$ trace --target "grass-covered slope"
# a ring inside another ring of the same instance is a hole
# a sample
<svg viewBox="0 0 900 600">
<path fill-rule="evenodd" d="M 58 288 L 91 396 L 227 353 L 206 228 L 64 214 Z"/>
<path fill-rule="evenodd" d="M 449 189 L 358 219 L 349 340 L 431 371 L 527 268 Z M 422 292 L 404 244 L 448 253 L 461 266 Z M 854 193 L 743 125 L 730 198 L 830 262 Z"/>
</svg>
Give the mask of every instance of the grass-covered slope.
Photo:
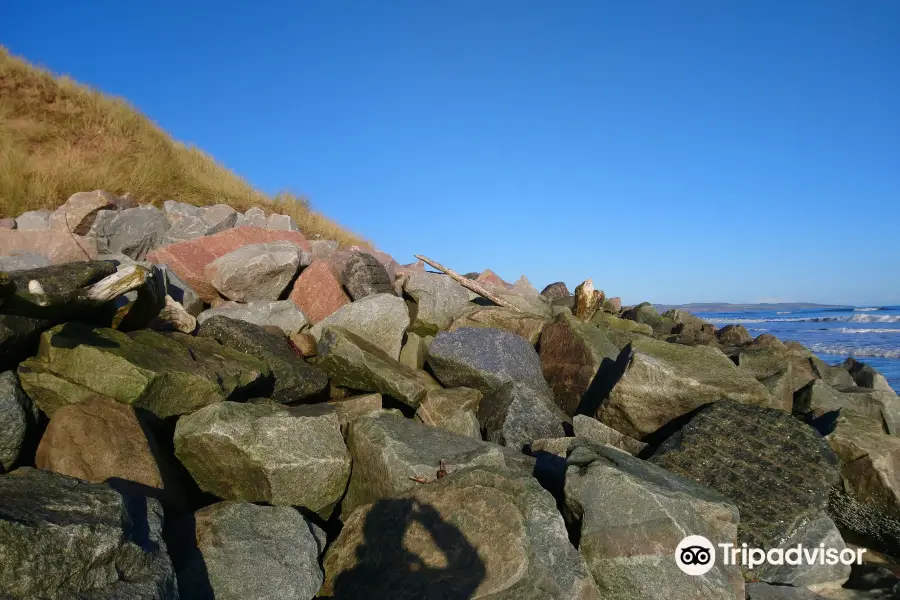
<svg viewBox="0 0 900 600">
<path fill-rule="evenodd" d="M 102 189 L 119 195 L 129 193 L 138 200 L 158 204 L 169 198 L 199 205 L 225 203 L 241 211 L 253 206 L 293 216 L 306 235 L 316 234 L 347 244 L 362 243 L 359 238 L 330 219 L 310 209 L 306 199 L 287 194 L 270 199 L 200 150 L 174 141 L 166 133 L 122 99 L 110 97 L 64 77 L 57 77 L 10 54 L 0 45 L 0 217 L 18 215 L 27 210 L 58 207 L 74 192 Z"/>
</svg>

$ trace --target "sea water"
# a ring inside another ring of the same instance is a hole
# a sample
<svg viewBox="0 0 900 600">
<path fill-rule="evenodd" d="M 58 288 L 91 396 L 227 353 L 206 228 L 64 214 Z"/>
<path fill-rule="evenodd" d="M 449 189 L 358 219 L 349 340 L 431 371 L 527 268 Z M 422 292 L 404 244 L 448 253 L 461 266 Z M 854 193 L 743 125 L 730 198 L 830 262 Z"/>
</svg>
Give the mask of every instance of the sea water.
<svg viewBox="0 0 900 600">
<path fill-rule="evenodd" d="M 872 366 L 884 375 L 895 390 L 900 392 L 900 306 L 872 306 L 789 311 L 762 312 L 758 311 L 736 312 L 694 313 L 720 328 L 728 324 L 742 324 L 754 337 L 767 332 L 774 335 L 783 341 L 796 340 L 830 364 L 837 364 L 851 356 Z"/>
</svg>

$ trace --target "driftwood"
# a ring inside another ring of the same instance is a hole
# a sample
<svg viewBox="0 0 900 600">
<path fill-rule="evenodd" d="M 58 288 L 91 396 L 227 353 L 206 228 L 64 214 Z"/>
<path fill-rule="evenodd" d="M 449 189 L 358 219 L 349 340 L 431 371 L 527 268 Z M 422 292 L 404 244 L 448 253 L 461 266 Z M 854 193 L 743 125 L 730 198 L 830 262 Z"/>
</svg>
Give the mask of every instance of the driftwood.
<svg viewBox="0 0 900 600">
<path fill-rule="evenodd" d="M 518 312 L 524 312 L 519 308 L 507 301 L 494 294 L 479 283 L 473 280 L 466 278 L 436 262 L 421 255 L 413 255 L 418 259 L 449 276 L 465 288 L 500 306 L 512 309 Z"/>
</svg>

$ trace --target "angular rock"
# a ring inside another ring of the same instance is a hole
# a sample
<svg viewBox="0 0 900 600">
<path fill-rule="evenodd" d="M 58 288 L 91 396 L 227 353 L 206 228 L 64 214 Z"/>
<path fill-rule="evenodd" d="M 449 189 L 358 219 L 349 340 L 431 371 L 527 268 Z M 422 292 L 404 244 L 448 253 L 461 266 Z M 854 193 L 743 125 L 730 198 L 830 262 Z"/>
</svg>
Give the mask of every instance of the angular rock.
<svg viewBox="0 0 900 600">
<path fill-rule="evenodd" d="M 427 362 L 438 380 L 446 387 L 471 387 L 485 394 L 498 393 L 505 383 L 515 382 L 545 398 L 552 399 L 552 391 L 542 375 L 539 356 L 530 343 L 520 336 L 496 329 L 482 328 L 461 328 L 451 332 L 440 332 L 429 349 Z"/>
<path fill-rule="evenodd" d="M 86 235 L 91 227 L 98 211 L 106 209 L 114 209 L 116 205 L 113 195 L 100 190 L 90 192 L 78 192 L 69 197 L 66 202 L 54 211 L 49 217 L 49 229 L 72 233 L 78 235 Z"/>
<path fill-rule="evenodd" d="M 26 211 L 16 218 L 16 225 L 15 229 L 22 230 L 45 230 L 49 229 L 49 223 L 50 217 L 53 211 L 47 210 L 37 210 L 33 211 Z"/>
<path fill-rule="evenodd" d="M 662 336 L 670 334 L 675 326 L 675 321 L 668 317 L 662 317 L 650 303 L 644 302 L 624 312 L 623 318 L 634 321 L 638 323 L 649 325 L 652 329 L 655 335 Z"/>
<path fill-rule="evenodd" d="M 590 321 L 599 310 L 604 298 L 603 292 L 594 289 L 592 280 L 588 279 L 576 287 L 574 294 L 574 304 L 573 313 L 576 318 L 583 321 Z"/>
<path fill-rule="evenodd" d="M 789 586 L 774 585 L 762 582 L 755 582 L 746 584 L 746 600 L 825 600 L 825 598 L 817 594 L 806 589 L 802 589 Z"/>
<path fill-rule="evenodd" d="M 825 564 L 803 565 L 765 565 L 752 572 L 753 576 L 765 582 L 782 585 L 790 585 L 800 588 L 838 588 L 848 580 L 851 572 L 851 566 L 840 563 L 832 565 Z M 823 514 L 802 524 L 787 537 L 778 547 L 786 551 L 799 545 L 805 548 L 827 548 L 842 552 L 846 547 L 840 533 L 832 520 Z"/>
<path fill-rule="evenodd" d="M 311 600 L 322 585 L 323 575 L 318 559 L 325 546 L 325 533 L 316 525 L 306 519 L 294 508 L 282 506 L 260 506 L 244 502 L 225 501 L 216 503 L 194 513 L 197 554 L 192 563 L 179 571 L 180 592 L 184 598 L 201 598 L 210 591 L 217 600 Z"/>
<path fill-rule="evenodd" d="M 35 435 L 39 416 L 38 412 L 30 398 L 24 394 L 14 373 L 10 371 L 5 371 L 0 374 L 0 473 L 11 470 L 18 459 L 23 446 L 29 434 Z"/>
<path fill-rule="evenodd" d="M 773 400 L 771 407 L 790 412 L 793 408 L 795 385 L 793 363 L 787 359 L 785 353 L 775 348 L 742 347 L 730 356 L 739 369 L 765 385 L 770 392 Z"/>
<path fill-rule="evenodd" d="M 248 355 L 226 348 L 214 341 L 178 333 L 164 334 L 144 330 L 127 334 L 111 329 L 95 328 L 75 322 L 54 327 L 42 334 L 38 355 L 21 363 L 17 372 L 23 389 L 45 413 L 52 417 L 58 408 L 98 395 L 148 410 L 162 418 L 192 412 L 202 407 L 227 399 L 252 397 L 256 388 L 269 384 L 270 372 L 265 363 Z"/>
<path fill-rule="evenodd" d="M 222 402 L 201 409 L 178 420 L 174 438 L 176 455 L 202 489 L 224 499 L 303 507 L 328 519 L 344 492 L 350 473 L 350 456 L 342 438 L 337 413 L 323 406 L 303 406 L 287 408 L 271 405 Z"/>
<path fill-rule="evenodd" d="M 311 243 L 311 255 L 313 260 L 316 260 L 326 258 L 339 249 L 340 245 L 337 241 L 331 240 L 313 240 Z"/>
<path fill-rule="evenodd" d="M 620 355 L 615 363 L 598 375 L 601 388 L 610 390 L 596 411 L 597 419 L 623 433 L 637 439 L 643 439 L 675 419 L 687 414 L 705 404 L 725 399 L 769 407 L 773 401 L 765 386 L 741 371 L 719 350 L 706 346 L 688 347 L 644 337 L 633 341 Z M 583 414 L 593 415 L 588 409 Z"/>
<path fill-rule="evenodd" d="M 487 269 L 479 274 L 475 274 L 475 280 L 479 283 L 485 284 L 499 288 L 508 288 L 509 284 L 506 282 L 490 269 Z"/>
<path fill-rule="evenodd" d="M 409 406 L 415 408 L 420 404 L 428 389 L 435 389 L 441 387 L 424 372 L 411 369 L 385 354 L 382 350 L 344 328 L 331 326 L 324 329 L 317 345 L 317 365 L 326 371 L 332 378 L 334 384 L 362 391 L 377 392 L 392 397 Z"/>
<path fill-rule="evenodd" d="M 352 300 L 357 301 L 369 295 L 382 293 L 393 294 L 392 280 L 382 264 L 371 254 L 363 252 L 356 252 L 348 259 L 341 272 L 341 280 Z"/>
<path fill-rule="evenodd" d="M 235 224 L 235 228 L 251 227 L 264 228 L 267 226 L 267 216 L 264 210 L 257 207 L 253 207 L 244 212 L 243 214 L 237 214 L 237 219 Z"/>
<path fill-rule="evenodd" d="M 148 419 L 133 407 L 99 397 L 57 409 L 50 421 L 37 449 L 35 464 L 40 469 L 95 483 L 101 483 L 110 479 L 120 480 L 127 485 L 136 484 L 141 493 L 156 498 L 165 504 L 180 504 L 184 501 L 172 470 L 149 429 Z"/>
<path fill-rule="evenodd" d="M 856 360 L 852 357 L 848 357 L 840 366 L 850 374 L 857 386 L 865 388 L 871 388 L 877 390 L 894 393 L 894 391 L 888 383 L 885 377 L 869 365 Z"/>
<path fill-rule="evenodd" d="M 272 214 L 267 217 L 266 226 L 267 229 L 279 230 L 300 231 L 299 227 L 295 220 L 290 215 Z"/>
<path fill-rule="evenodd" d="M 468 291 L 446 275 L 433 273 L 422 272 L 410 274 L 403 285 L 404 292 L 415 300 L 417 309 L 410 330 L 420 335 L 436 335 L 438 331 L 448 329 L 457 318 L 469 309 Z"/>
<path fill-rule="evenodd" d="M 163 210 L 170 224 L 174 226 L 187 219 L 201 219 L 204 213 L 204 208 L 187 203 L 174 200 L 167 200 L 163 202 Z"/>
<path fill-rule="evenodd" d="M 246 304 L 230 303 L 203 311 L 197 318 L 201 325 L 207 320 L 215 316 L 223 316 L 229 318 L 248 322 L 262 327 L 271 326 L 277 327 L 287 335 L 298 333 L 306 327 L 308 323 L 305 315 L 289 300 L 270 302 L 251 302 Z"/>
<path fill-rule="evenodd" d="M 168 229 L 160 245 L 165 246 L 176 243 L 196 239 L 211 234 L 210 228 L 200 216 L 183 216 Z M 171 224 L 171 215 L 168 215 Z"/>
<path fill-rule="evenodd" d="M 507 600 L 531 599 L 554 600 L 597 600 L 601 597 L 581 557 L 569 541 L 553 498 L 529 475 L 494 467 L 479 466 L 454 472 L 439 481 L 366 506 L 351 514 L 337 539 L 328 550 L 324 559 L 325 583 L 319 594 L 343 599 L 388 598 L 399 600 L 430 598 L 440 589 L 444 598 Z"/>
<path fill-rule="evenodd" d="M 704 326 L 709 325 L 706 321 L 684 310 L 678 309 L 671 309 L 661 314 L 661 316 L 672 320 L 677 325 L 682 325 L 682 331 L 687 330 L 701 330 Z"/>
<path fill-rule="evenodd" d="M 424 368 L 426 358 L 428 349 L 434 338 L 431 336 L 420 336 L 414 333 L 408 332 L 406 341 L 400 351 L 399 362 L 413 369 L 420 370 Z"/>
<path fill-rule="evenodd" d="M 182 280 L 175 271 L 166 265 L 160 267 L 165 277 L 165 293 L 178 303 L 182 305 L 188 314 L 197 317 L 203 310 L 204 304 L 202 300 L 192 287 Z"/>
<path fill-rule="evenodd" d="M 341 327 L 355 334 L 383 351 L 394 360 L 399 359 L 403 336 L 410 323 L 410 318 L 406 303 L 400 298 L 392 294 L 378 294 L 369 295 L 362 299 L 346 305 L 313 326 L 310 330 L 311 335 L 318 340 L 325 328 L 335 326 Z"/>
<path fill-rule="evenodd" d="M 7 272 L 45 267 L 51 264 L 49 258 L 41 254 L 24 251 L 26 252 L 13 251 L 9 256 L 0 256 L 0 271 Z"/>
<path fill-rule="evenodd" d="M 794 395 L 794 413 L 805 414 L 811 412 L 817 417 L 831 411 L 841 410 L 843 414 L 850 412 L 870 418 L 882 423 L 888 433 L 895 435 L 900 434 L 900 399 L 893 393 L 855 387 L 836 389 L 819 379 L 812 381 Z"/>
<path fill-rule="evenodd" d="M 480 403 L 477 415 L 487 440 L 502 445 L 520 449 L 536 439 L 559 437 L 565 436 L 570 424 L 569 417 L 549 397 L 522 383 L 507 383 L 497 391 L 487 393 Z"/>
<path fill-rule="evenodd" d="M 648 445 L 625 435 L 586 415 L 574 415 L 572 423 L 575 436 L 597 444 L 610 445 L 635 456 L 639 455 Z"/>
<path fill-rule="evenodd" d="M 733 501 L 741 512 L 738 541 L 752 547 L 777 548 L 801 527 L 821 516 L 827 502 L 829 488 L 839 481 L 836 456 L 827 443 L 815 430 L 784 412 L 730 401 L 720 401 L 711 404 L 698 411 L 688 423 L 660 445 L 649 460 L 653 463 L 718 491 Z"/>
<path fill-rule="evenodd" d="M 322 260 L 316 260 L 300 274 L 293 286 L 289 299 L 307 316 L 311 323 L 316 323 L 326 318 L 337 311 L 343 306 L 350 303 L 350 299 L 344 291 L 339 278 L 329 262 Z"/>
<path fill-rule="evenodd" d="M 205 268 L 205 277 L 216 290 L 226 298 L 242 302 L 278 300 L 299 270 L 301 249 L 291 242 L 281 241 L 243 246 L 210 262 Z"/>
<path fill-rule="evenodd" d="M 144 260 L 146 256 L 161 245 L 169 226 L 165 213 L 152 206 L 142 206 L 121 211 L 107 226 L 108 234 L 108 252 L 124 254 L 136 260 Z"/>
<path fill-rule="evenodd" d="M 542 295 L 551 300 L 567 298 L 571 295 L 565 283 L 563 282 L 556 282 L 548 285 L 541 291 L 541 295 Z"/>
<path fill-rule="evenodd" d="M 234 227 L 238 218 L 238 214 L 233 207 L 223 204 L 217 204 L 208 207 L 204 207 L 201 217 L 209 228 L 208 236 Z"/>
<path fill-rule="evenodd" d="M 574 416 L 583 405 L 582 403 L 604 361 L 614 363 L 619 354 L 618 348 L 612 344 L 603 332 L 595 326 L 583 322 L 569 314 L 562 314 L 542 330 L 540 348 L 540 358 L 543 375 L 552 388 L 556 404 L 569 416 Z"/>
<path fill-rule="evenodd" d="M 590 322 L 595 325 L 604 332 L 609 339 L 620 351 L 634 340 L 642 337 L 649 337 L 653 335 L 653 329 L 648 325 L 625 319 L 614 316 L 598 310 Z"/>
<path fill-rule="evenodd" d="M 198 336 L 213 339 L 223 345 L 254 357 L 264 362 L 271 370 L 274 380 L 273 390 L 267 396 L 280 403 L 287 404 L 310 402 L 323 399 L 327 393 L 329 380 L 328 375 L 319 368 L 308 364 L 291 350 L 284 336 L 267 332 L 261 326 L 223 316 L 215 316 L 205 321 L 198 332 Z"/>
<path fill-rule="evenodd" d="M 526 339 L 533 345 L 537 344 L 543 329 L 548 322 L 547 318 L 524 313 L 504 307 L 494 306 L 475 306 L 456 319 L 449 327 L 449 332 L 465 327 L 474 327 L 498 329 L 518 335 Z"/>
<path fill-rule="evenodd" d="M 730 324 L 725 326 L 717 332 L 717 337 L 722 344 L 732 346 L 738 346 L 748 344 L 754 341 L 752 337 L 743 325 Z"/>
<path fill-rule="evenodd" d="M 382 410 L 383 406 L 381 394 L 374 393 L 354 396 L 338 399 L 329 400 L 327 405 L 335 410 L 341 424 L 342 430 L 354 419 Z"/>
<path fill-rule="evenodd" d="M 40 254 L 48 257 L 52 264 L 57 264 L 95 258 L 98 252 L 97 240 L 90 237 L 79 236 L 60 231 L 34 230 L 26 230 L 20 229 L 10 230 L 0 229 L 0 256 L 6 256 L 18 252 L 26 252 Z"/>
<path fill-rule="evenodd" d="M 176 600 L 178 596 L 173 570 L 162 536 L 162 510 L 158 501 L 115 490 L 105 484 L 91 484 L 69 477 L 29 468 L 21 468 L 0 478 L 0 503 L 4 508 L 0 517 L 0 554 L 3 558 L 3 567 L 0 571 L 0 593 L 4 598 L 61 600 L 75 598 L 98 600 Z"/>
<path fill-rule="evenodd" d="M 707 488 L 616 449 L 605 446 L 583 446 L 574 449 L 568 459 L 565 483 L 565 515 L 571 526 L 580 532 L 579 549 L 605 600 L 654 600 L 659 598 L 743 600 L 744 594 L 743 580 L 738 566 L 725 566 L 719 559 L 712 570 L 701 576 L 685 576 L 672 558 L 674 550 L 687 533 L 704 537 L 716 543 L 735 543 L 739 518 L 738 510 L 727 498 Z"/>
<path fill-rule="evenodd" d="M 477 417 L 478 408 L 483 396 L 482 392 L 469 388 L 460 387 L 454 388 L 428 391 L 422 403 L 416 411 L 415 415 L 418 420 L 427 425 L 442 428 L 456 434 L 470 437 L 481 440 L 481 430 L 479 421 Z"/>
</svg>

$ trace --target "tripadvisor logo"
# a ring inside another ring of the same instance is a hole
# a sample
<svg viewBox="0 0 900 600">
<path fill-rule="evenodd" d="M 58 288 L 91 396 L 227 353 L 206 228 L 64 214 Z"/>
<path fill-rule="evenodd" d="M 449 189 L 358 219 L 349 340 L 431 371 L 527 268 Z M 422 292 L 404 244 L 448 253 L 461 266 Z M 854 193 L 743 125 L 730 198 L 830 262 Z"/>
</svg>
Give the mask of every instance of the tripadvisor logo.
<svg viewBox="0 0 900 600">
<path fill-rule="evenodd" d="M 749 570 L 764 565 L 824 565 L 833 566 L 838 564 L 849 565 L 862 564 L 862 556 L 866 549 L 827 548 L 823 543 L 816 547 L 805 547 L 801 544 L 787 548 L 775 548 L 767 551 L 760 548 L 752 548 L 743 543 L 740 547 L 730 543 L 717 544 L 721 557 L 721 564 L 725 566 L 739 565 Z M 695 576 L 705 574 L 716 565 L 716 546 L 703 536 L 691 535 L 684 538 L 676 547 L 675 556 L 676 564 L 686 574 Z"/>
</svg>

